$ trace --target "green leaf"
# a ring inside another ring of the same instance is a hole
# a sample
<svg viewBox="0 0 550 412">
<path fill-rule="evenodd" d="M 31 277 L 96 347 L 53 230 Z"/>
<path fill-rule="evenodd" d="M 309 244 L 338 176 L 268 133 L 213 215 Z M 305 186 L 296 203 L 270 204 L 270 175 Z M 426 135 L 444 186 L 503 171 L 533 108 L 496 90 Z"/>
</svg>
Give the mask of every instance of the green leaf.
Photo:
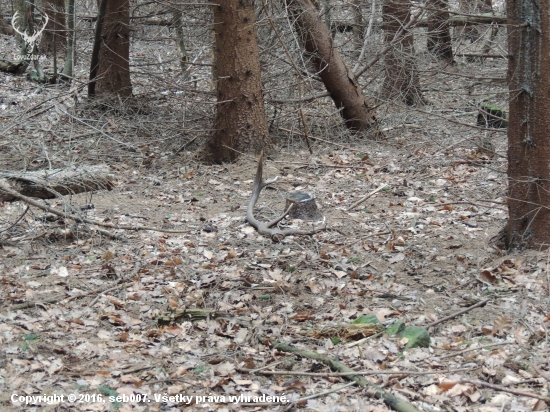
<svg viewBox="0 0 550 412">
<path fill-rule="evenodd" d="M 358 257 L 354 257 L 356 258 L 352 258 L 348 259 L 347 263 L 353 263 L 358 261 L 361 259 Z"/>
<path fill-rule="evenodd" d="M 296 266 L 291 266 L 287 268 L 287 271 L 292 272 L 296 271 Z"/>
<path fill-rule="evenodd" d="M 405 348 L 410 348 L 423 347 L 427 348 L 430 344 L 430 337 L 428 332 L 426 329 L 416 326 L 410 326 L 406 327 L 400 335 L 408 340 L 407 345 L 406 343 Z"/>
<path fill-rule="evenodd" d="M 26 351 L 28 348 L 28 343 L 26 342 L 24 342 L 21 347 L 22 352 L 23 351 Z"/>
<path fill-rule="evenodd" d="M 391 336 L 398 334 L 401 334 L 405 329 L 405 323 L 401 321 L 396 321 L 392 326 L 387 329 L 387 333 L 390 337 Z"/>
<path fill-rule="evenodd" d="M 430 197 L 429 197 L 428 201 L 431 202 L 435 202 L 437 199 L 437 197 L 432 196 Z"/>
<path fill-rule="evenodd" d="M 262 295 L 257 298 L 260 299 L 268 300 L 272 297 L 268 294 L 264 295 Z"/>
<path fill-rule="evenodd" d="M 387 186 L 383 188 L 382 191 L 389 191 L 391 188 L 388 186 Z"/>
<path fill-rule="evenodd" d="M 36 334 L 32 333 L 31 333 L 23 336 L 22 339 L 26 341 L 37 340 L 38 338 Z"/>
<path fill-rule="evenodd" d="M 336 345 L 340 343 L 341 341 L 338 337 L 334 337 L 332 338 L 331 339 L 331 340 L 334 346 L 335 345 Z"/>
<path fill-rule="evenodd" d="M 380 324 L 380 322 L 376 316 L 372 314 L 364 314 L 359 317 L 350 323 L 351 324 Z"/>
<path fill-rule="evenodd" d="M 205 368 L 205 366 L 203 365 L 198 367 L 193 370 L 194 373 L 200 373 L 204 372 Z"/>
</svg>

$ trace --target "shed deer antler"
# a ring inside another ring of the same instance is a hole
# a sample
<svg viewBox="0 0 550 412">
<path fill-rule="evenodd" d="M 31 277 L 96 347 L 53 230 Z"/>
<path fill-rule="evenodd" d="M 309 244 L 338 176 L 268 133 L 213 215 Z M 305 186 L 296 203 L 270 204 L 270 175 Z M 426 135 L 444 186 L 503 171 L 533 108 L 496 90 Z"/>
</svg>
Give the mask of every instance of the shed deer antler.
<svg viewBox="0 0 550 412">
<path fill-rule="evenodd" d="M 39 36 L 45 28 L 48 23 L 49 19 L 48 15 L 44 13 L 45 21 L 42 28 L 37 30 L 34 30 L 32 35 L 27 35 L 26 30 L 22 31 L 18 30 L 15 23 L 17 18 L 18 12 L 16 11 L 13 16 L 11 21 L 14 31 L 20 35 L 23 39 L 27 45 L 27 52 L 32 53 L 35 43 Z"/>
<path fill-rule="evenodd" d="M 276 181 L 278 177 L 272 178 L 274 179 L 263 180 L 263 167 L 264 155 L 262 151 L 260 156 L 257 171 L 253 185 L 252 194 L 248 204 L 246 216 L 249 223 L 262 235 L 269 236 L 272 240 L 277 242 L 282 240 L 285 236 L 292 235 L 311 235 L 326 229 L 326 225 L 325 227 L 309 230 L 287 229 L 271 228 L 282 220 L 291 211 L 295 204 L 292 204 L 286 209 L 282 215 L 268 222 L 264 223 L 255 218 L 253 213 L 254 207 L 259 197 L 261 190 L 266 186 Z"/>
</svg>

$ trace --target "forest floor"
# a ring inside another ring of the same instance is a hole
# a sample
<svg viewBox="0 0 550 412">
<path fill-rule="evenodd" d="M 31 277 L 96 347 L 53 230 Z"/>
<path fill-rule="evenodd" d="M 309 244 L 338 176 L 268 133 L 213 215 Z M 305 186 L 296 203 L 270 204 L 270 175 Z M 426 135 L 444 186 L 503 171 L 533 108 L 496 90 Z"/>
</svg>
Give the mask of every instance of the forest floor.
<svg viewBox="0 0 550 412">
<path fill-rule="evenodd" d="M 365 372 L 367 380 L 424 411 L 480 411 L 484 412 L 548 410 L 543 400 L 550 378 L 548 354 L 550 255 L 543 251 L 505 252 L 499 240 L 506 221 L 506 136 L 503 129 L 487 130 L 457 124 L 455 120 L 475 126 L 477 111 L 428 89 L 426 96 L 435 104 L 412 114 L 390 104 L 381 116 L 383 140 L 347 139 L 333 145 L 316 142 L 310 155 L 301 142 L 280 140 L 280 150 L 267 159 L 263 177 L 281 176 L 278 182 L 262 192 L 257 211 L 264 221 L 282 213 L 287 194 L 299 189 L 314 194 L 328 229 L 312 236 L 290 236 L 277 243 L 259 234 L 247 223 L 245 215 L 258 160 L 245 154 L 237 163 L 210 167 L 195 162 L 191 151 L 172 151 L 147 143 L 146 132 L 134 143 L 127 112 L 106 116 L 104 133 L 127 142 L 122 146 L 74 122 L 61 111 L 46 110 L 35 117 L 36 123 L 57 115 L 57 125 L 44 141 L 57 150 L 34 164 L 31 150 L 26 163 L 37 168 L 74 163 L 107 163 L 117 186 L 109 191 L 71 196 L 71 205 L 94 204 L 85 217 L 105 223 L 155 227 L 161 230 L 109 230 L 118 240 L 69 219 L 56 219 L 34 207 L 12 228 L 27 206 L 21 202 L 1 204 L 0 239 L 0 410 L 36 410 L 20 401 L 26 396 L 65 395 L 64 402 L 48 405 L 40 400 L 40 410 L 118 411 L 235 410 L 388 411 L 367 387 L 351 386 L 322 362 L 273 348 L 274 341 L 334 358 L 356 371 Z M 428 348 L 405 349 L 407 339 L 386 334 L 349 333 L 349 323 L 363 314 L 374 314 L 384 326 L 398 321 L 428 329 L 431 340 Z M 14 139 L 2 130 L 2 169 L 21 170 L 20 159 L 8 158 Z M 492 65 L 471 64 L 447 69 L 459 75 L 474 68 L 480 76 L 495 77 Z M 2 87 L 34 88 L 23 80 L 4 75 Z M 152 118 L 163 115 L 152 97 L 145 106 Z M 381 185 L 383 189 L 351 211 L 350 206 Z M 46 203 L 62 211 L 68 199 L 53 199 Z M 264 396 L 285 397 L 289 404 L 270 404 Z M 302 221 L 282 221 L 284 227 L 309 227 Z M 32 139 L 33 127 L 14 132 Z M 29 98 L 25 106 L 31 114 L 36 101 Z M 2 121 L 10 125 L 14 118 L 6 115 Z M 453 91 L 466 86 L 455 81 Z M 85 110 L 77 116 L 92 118 Z M 491 141 L 490 151 L 481 143 Z"/>
</svg>

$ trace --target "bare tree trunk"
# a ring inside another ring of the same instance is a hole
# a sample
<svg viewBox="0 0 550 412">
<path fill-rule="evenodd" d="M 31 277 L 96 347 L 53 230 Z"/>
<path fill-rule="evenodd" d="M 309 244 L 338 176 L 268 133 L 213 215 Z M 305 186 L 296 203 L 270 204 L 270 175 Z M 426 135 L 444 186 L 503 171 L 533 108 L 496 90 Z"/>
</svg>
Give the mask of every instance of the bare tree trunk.
<svg viewBox="0 0 550 412">
<path fill-rule="evenodd" d="M 382 89 L 382 94 L 386 99 L 394 98 L 398 96 L 409 105 L 414 105 L 423 104 L 424 100 L 421 93 L 415 59 L 414 40 L 413 33 L 409 30 L 404 30 L 399 37 L 399 42 L 385 55 L 385 67 L 386 75 Z M 387 43 L 391 42 L 402 28 L 405 26 L 411 17 L 410 10 L 410 5 L 408 0 L 385 0 L 383 7 L 383 26 Z"/>
<path fill-rule="evenodd" d="M 132 96 L 132 87 L 130 79 L 129 58 L 130 33 L 129 26 L 129 0 L 109 0 L 107 3 L 104 23 L 101 35 L 101 47 L 99 51 L 99 58 L 97 70 L 97 78 L 95 88 L 95 94 L 118 94 L 122 96 Z"/>
<path fill-rule="evenodd" d="M 182 73 L 184 81 L 188 79 L 189 75 L 187 66 L 188 60 L 187 52 L 185 44 L 185 39 L 183 27 L 182 11 L 177 8 L 173 8 L 172 11 L 173 20 L 173 24 L 175 29 L 176 39 L 176 46 L 178 51 L 180 62 L 180 66 Z"/>
<path fill-rule="evenodd" d="M 65 62 L 63 70 L 61 76 L 66 79 L 70 79 L 74 76 L 75 54 L 75 39 L 76 35 L 75 30 L 75 0 L 67 0 L 67 33 L 66 37 L 67 43 L 67 50 L 65 58 Z M 57 48 L 56 44 L 53 45 Z"/>
<path fill-rule="evenodd" d="M 428 18 L 428 29 L 427 50 L 443 60 L 449 62 L 453 62 L 452 39 L 450 33 L 448 5 L 448 0 L 430 0 L 429 7 L 438 10 L 430 11 Z"/>
<path fill-rule="evenodd" d="M 260 74 L 260 65 L 255 24 L 254 0 L 218 0 L 214 10 L 214 21 L 217 82 L 217 97 L 218 103 L 213 133 L 201 148 L 200 156 L 203 161 L 210 163 L 230 162 L 236 159 L 241 151 L 259 153 L 263 150 L 270 151 L 273 144 L 268 134 Z"/>
<path fill-rule="evenodd" d="M 550 43 L 548 37 L 550 30 L 550 21 L 549 14 L 550 0 L 540 0 L 536 7 L 532 2 L 520 0 L 508 0 L 507 4 L 509 56 L 508 74 L 510 91 L 508 141 L 508 201 L 509 217 L 506 236 L 507 247 L 516 247 L 547 248 L 550 244 L 550 140 L 547 135 L 550 128 L 550 118 L 548 114 L 550 107 Z"/>
<path fill-rule="evenodd" d="M 349 130 L 355 131 L 366 130 L 372 127 L 376 122 L 373 108 L 364 95 L 351 70 L 347 67 L 338 50 L 334 45 L 330 33 L 324 25 L 312 0 L 287 0 L 287 5 L 293 18 L 295 27 L 316 72 L 318 72 L 326 88 L 345 121 Z"/>
<path fill-rule="evenodd" d="M 44 54 L 50 55 L 53 51 L 55 47 L 57 53 L 61 53 L 66 47 L 66 39 L 67 33 L 65 29 L 66 22 L 65 15 L 65 0 L 43 0 L 43 8 L 45 12 L 49 17 L 48 23 L 42 35 L 40 46 L 40 50 Z"/>
<path fill-rule="evenodd" d="M 361 4 L 362 0 L 352 0 L 352 4 L 353 22 L 353 37 L 354 49 L 357 56 L 360 54 L 363 45 L 364 39 L 365 30 L 365 26 L 362 13 Z"/>
</svg>

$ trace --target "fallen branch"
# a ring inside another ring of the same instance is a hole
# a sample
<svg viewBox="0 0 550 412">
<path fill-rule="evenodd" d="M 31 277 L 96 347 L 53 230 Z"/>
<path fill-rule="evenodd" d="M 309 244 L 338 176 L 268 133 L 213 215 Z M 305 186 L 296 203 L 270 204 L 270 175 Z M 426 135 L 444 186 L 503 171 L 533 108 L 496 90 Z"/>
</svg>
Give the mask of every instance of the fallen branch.
<svg viewBox="0 0 550 412">
<path fill-rule="evenodd" d="M 469 383 L 474 385 L 488 388 L 499 391 L 510 393 L 519 396 L 529 397 L 542 400 L 548 405 L 550 405 L 550 398 L 538 395 L 534 393 L 521 391 L 507 388 L 503 386 L 487 383 L 485 382 L 466 379 L 462 379 L 459 383 Z"/>
<path fill-rule="evenodd" d="M 362 203 L 387 186 L 386 184 L 382 184 L 382 185 L 362 198 L 347 209 L 350 211 L 354 209 L 357 206 Z"/>
<path fill-rule="evenodd" d="M 259 335 L 258 340 L 263 344 L 269 344 L 278 350 L 295 354 L 302 357 L 319 361 L 327 365 L 332 369 L 345 373 L 354 373 L 344 377 L 362 387 L 368 387 L 372 389 L 372 393 L 368 393 L 375 398 L 379 399 L 383 399 L 388 406 L 399 412 L 419 412 L 414 406 L 403 400 L 388 392 L 361 376 L 357 376 L 354 371 L 343 363 L 312 351 L 305 350 L 281 343 L 270 340 L 263 336 Z"/>
<path fill-rule="evenodd" d="M 427 329 L 431 327 L 433 327 L 447 320 L 452 319 L 463 314 L 468 312 L 475 308 L 482 306 L 483 306 L 491 299 L 485 299 L 463 310 L 456 313 L 440 319 L 430 324 L 425 327 Z"/>
<path fill-rule="evenodd" d="M 473 368 L 464 368 L 443 370 L 425 371 L 410 371 L 406 370 L 400 371 L 391 370 L 377 371 L 363 371 L 341 372 L 320 373 L 316 372 L 285 371 L 263 371 L 239 368 L 236 368 L 237 371 L 245 373 L 257 373 L 267 375 L 289 375 L 304 376 L 327 377 L 335 377 L 358 376 L 381 375 L 428 375 L 433 374 L 454 373 L 468 371 L 472 371 L 479 368 L 475 367 Z"/>
<path fill-rule="evenodd" d="M 116 230 L 131 230 L 135 231 L 144 230 L 148 230 L 166 233 L 187 233 L 189 230 L 177 230 L 167 229 L 145 226 L 117 225 L 104 223 L 67 213 L 62 212 L 56 209 L 46 205 L 44 205 L 33 199 L 23 195 L 12 189 L 6 186 L 0 181 L 0 192 L 4 192 L 14 197 L 40 209 L 64 218 L 76 221 L 76 222 L 89 224 Z"/>
<path fill-rule="evenodd" d="M 19 304 L 11 305 L 9 310 L 19 310 L 31 308 L 37 305 L 42 305 L 56 303 L 66 299 L 72 300 L 84 297 L 95 294 L 101 294 L 113 290 L 127 287 L 133 283 L 131 281 L 126 283 L 121 283 L 113 287 L 114 286 L 107 287 L 103 289 L 80 294 L 68 297 L 64 295 L 60 295 L 56 296 L 46 299 L 38 301 L 31 301 Z"/>
<path fill-rule="evenodd" d="M 0 183 L 25 196 L 42 199 L 50 199 L 62 195 L 75 194 L 100 190 L 111 190 L 114 186 L 108 165 L 97 165 L 74 169 L 63 169 L 43 170 L 20 173 L 9 171 L 4 171 L 0 172 Z M 0 202 L 10 202 L 19 200 L 17 197 L 5 192 L 0 191 Z"/>
<path fill-rule="evenodd" d="M 461 355 L 468 352 L 485 349 L 492 347 L 501 346 L 512 344 L 511 342 L 500 342 L 502 343 L 498 343 L 487 345 L 483 345 L 478 347 L 465 349 L 466 350 L 457 351 L 453 353 L 444 355 L 445 356 L 440 356 L 440 359 L 444 359 L 447 358 Z"/>
</svg>

